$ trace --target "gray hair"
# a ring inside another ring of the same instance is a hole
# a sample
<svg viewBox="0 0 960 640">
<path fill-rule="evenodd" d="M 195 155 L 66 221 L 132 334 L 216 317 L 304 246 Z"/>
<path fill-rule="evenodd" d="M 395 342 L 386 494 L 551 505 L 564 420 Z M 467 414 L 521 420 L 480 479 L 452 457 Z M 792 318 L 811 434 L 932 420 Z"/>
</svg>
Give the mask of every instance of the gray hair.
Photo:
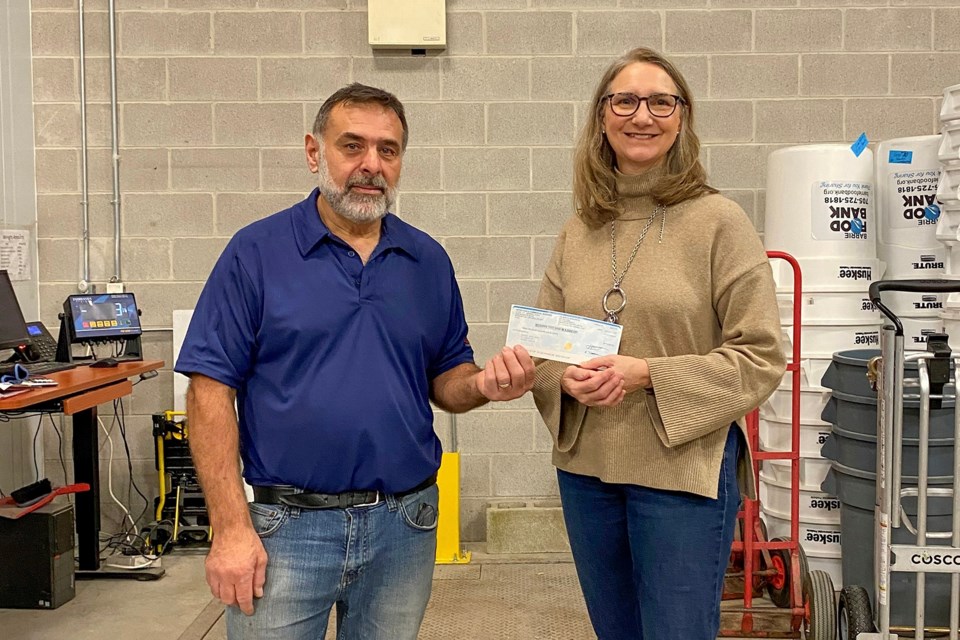
<svg viewBox="0 0 960 640">
<path fill-rule="evenodd" d="M 395 95 L 384 90 L 357 83 L 353 83 L 338 90 L 325 101 L 318 111 L 313 128 L 313 135 L 319 139 L 322 135 L 328 122 L 331 111 L 339 104 L 378 104 L 395 112 L 401 123 L 403 131 L 402 148 L 406 149 L 409 136 L 408 126 L 403 105 Z"/>
</svg>

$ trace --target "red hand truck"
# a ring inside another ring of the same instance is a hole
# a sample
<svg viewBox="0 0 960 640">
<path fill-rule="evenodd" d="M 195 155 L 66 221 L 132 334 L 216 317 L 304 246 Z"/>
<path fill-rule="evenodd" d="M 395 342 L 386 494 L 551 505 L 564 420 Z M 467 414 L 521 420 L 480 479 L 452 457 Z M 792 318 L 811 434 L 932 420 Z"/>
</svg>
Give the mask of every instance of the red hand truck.
<svg viewBox="0 0 960 640">
<path fill-rule="evenodd" d="M 753 458 L 754 485 L 759 487 L 760 462 L 764 460 L 789 460 L 791 464 L 791 513 L 789 538 L 767 539 L 766 528 L 760 517 L 760 500 L 744 497 L 742 509 L 738 514 L 737 530 L 725 579 L 723 601 L 742 600 L 742 606 L 722 606 L 720 637 L 761 638 L 800 638 L 802 631 L 806 640 L 833 640 L 836 636 L 836 617 L 833 582 L 826 572 L 808 569 L 805 555 L 799 543 L 800 438 L 801 334 L 802 277 L 799 264 L 793 256 L 780 251 L 767 251 L 768 258 L 786 260 L 793 268 L 793 337 L 792 354 L 786 370 L 792 375 L 791 450 L 781 452 L 759 451 L 759 413 L 755 408 L 747 417 L 747 435 Z M 764 589 L 769 593 L 770 601 L 761 598 Z"/>
</svg>

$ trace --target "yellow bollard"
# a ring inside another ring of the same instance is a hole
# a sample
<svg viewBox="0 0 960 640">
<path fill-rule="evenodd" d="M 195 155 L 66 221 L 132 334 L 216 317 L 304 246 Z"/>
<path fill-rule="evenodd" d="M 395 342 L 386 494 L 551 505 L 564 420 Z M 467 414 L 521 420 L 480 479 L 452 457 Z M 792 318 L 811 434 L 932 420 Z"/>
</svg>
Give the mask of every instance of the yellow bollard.
<svg viewBox="0 0 960 640">
<path fill-rule="evenodd" d="M 460 544 L 460 456 L 456 449 L 456 416 L 451 416 L 452 439 L 454 452 L 443 452 L 437 481 L 439 492 L 439 518 L 437 530 L 436 564 L 465 564 L 470 562 L 471 554 L 463 550 Z"/>
</svg>

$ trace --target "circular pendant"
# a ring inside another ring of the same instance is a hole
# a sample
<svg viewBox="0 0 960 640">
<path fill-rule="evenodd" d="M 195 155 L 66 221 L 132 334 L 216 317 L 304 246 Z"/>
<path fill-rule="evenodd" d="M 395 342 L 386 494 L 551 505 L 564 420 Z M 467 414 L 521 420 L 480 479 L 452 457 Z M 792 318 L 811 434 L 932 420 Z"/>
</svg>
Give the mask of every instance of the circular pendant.
<svg viewBox="0 0 960 640">
<path fill-rule="evenodd" d="M 602 299 L 602 308 L 606 315 L 607 322 L 618 322 L 618 314 L 625 308 L 626 302 L 625 292 L 617 285 L 613 285 L 604 295 Z M 619 305 L 614 308 L 610 306 L 611 300 L 611 296 L 619 296 L 620 300 Z"/>
</svg>

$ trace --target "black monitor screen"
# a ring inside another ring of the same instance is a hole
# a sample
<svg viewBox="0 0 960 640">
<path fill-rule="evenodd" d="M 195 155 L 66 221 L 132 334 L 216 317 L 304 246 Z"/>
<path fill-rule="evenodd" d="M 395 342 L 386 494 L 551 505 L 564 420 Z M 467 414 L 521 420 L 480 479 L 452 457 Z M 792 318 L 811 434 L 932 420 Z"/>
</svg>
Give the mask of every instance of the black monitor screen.
<svg viewBox="0 0 960 640">
<path fill-rule="evenodd" d="M 65 311 L 70 321 L 71 340 L 75 342 L 90 340 L 109 340 L 136 336 L 141 334 L 141 326 L 136 303 L 132 293 L 119 293 L 115 294 L 87 295 L 70 295 L 65 302 Z"/>
<path fill-rule="evenodd" d="M 25 321 L 7 270 L 0 270 L 0 348 L 13 348 L 21 345 L 25 345 L 31 342 Z"/>
</svg>

